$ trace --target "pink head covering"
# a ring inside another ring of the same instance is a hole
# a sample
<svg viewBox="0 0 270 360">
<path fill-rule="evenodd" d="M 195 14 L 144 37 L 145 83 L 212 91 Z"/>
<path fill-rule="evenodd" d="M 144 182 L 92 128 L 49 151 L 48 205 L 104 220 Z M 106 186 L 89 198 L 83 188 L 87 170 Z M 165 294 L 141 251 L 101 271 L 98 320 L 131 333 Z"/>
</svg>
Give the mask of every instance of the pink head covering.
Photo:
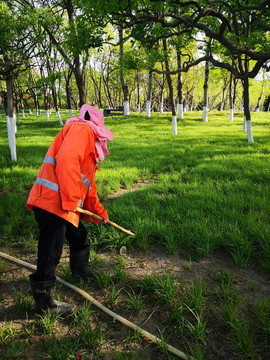
<svg viewBox="0 0 270 360">
<path fill-rule="evenodd" d="M 98 109 L 89 105 L 85 104 L 80 108 L 79 117 L 76 117 L 68 119 L 65 124 L 66 125 L 72 122 L 76 122 L 81 121 L 88 123 L 92 127 L 94 131 L 97 135 L 97 139 L 95 141 L 95 147 L 97 152 L 99 156 L 99 161 L 103 161 L 105 156 L 109 155 L 109 152 L 107 148 L 107 140 L 113 140 L 114 136 L 112 132 L 105 126 L 103 113 Z M 88 116 L 89 113 L 89 118 Z M 89 119 L 90 116 L 90 121 Z"/>
</svg>

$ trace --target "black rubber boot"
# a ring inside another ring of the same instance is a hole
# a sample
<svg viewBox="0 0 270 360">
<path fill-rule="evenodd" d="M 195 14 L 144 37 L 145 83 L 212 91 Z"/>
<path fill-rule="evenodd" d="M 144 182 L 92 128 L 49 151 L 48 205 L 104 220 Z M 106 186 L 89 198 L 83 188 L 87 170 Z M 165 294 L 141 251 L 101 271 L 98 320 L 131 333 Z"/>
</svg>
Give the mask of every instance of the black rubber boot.
<svg viewBox="0 0 270 360">
<path fill-rule="evenodd" d="M 70 267 L 72 275 L 72 281 L 78 281 L 82 279 L 84 281 L 96 279 L 100 274 L 100 273 L 95 271 L 91 271 L 89 267 L 89 260 L 90 246 L 89 246 L 84 249 L 80 251 L 74 252 L 70 251 Z"/>
<path fill-rule="evenodd" d="M 34 274 L 29 275 L 30 283 L 33 296 L 35 301 L 34 312 L 39 315 L 43 315 L 49 312 L 52 313 L 57 314 L 61 317 L 64 318 L 72 314 L 75 310 L 74 305 L 62 302 L 57 301 L 53 299 L 56 279 L 55 278 L 50 280 L 44 281 L 38 281 L 34 279 Z"/>
</svg>

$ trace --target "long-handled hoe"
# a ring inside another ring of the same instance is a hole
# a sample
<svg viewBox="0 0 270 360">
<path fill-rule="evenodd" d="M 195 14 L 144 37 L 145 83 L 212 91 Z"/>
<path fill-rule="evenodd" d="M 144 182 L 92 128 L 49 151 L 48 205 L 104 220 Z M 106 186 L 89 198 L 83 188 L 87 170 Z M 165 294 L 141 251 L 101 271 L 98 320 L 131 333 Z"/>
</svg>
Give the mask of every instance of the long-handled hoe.
<svg viewBox="0 0 270 360">
<path fill-rule="evenodd" d="M 88 215 L 98 220 L 103 220 L 103 218 L 87 210 L 82 209 L 78 207 L 77 207 L 76 211 L 77 211 L 86 215 Z M 109 224 L 122 231 L 128 234 L 129 235 L 134 236 L 135 234 L 128 230 L 127 230 L 113 222 L 109 220 L 108 219 L 108 224 Z"/>
</svg>

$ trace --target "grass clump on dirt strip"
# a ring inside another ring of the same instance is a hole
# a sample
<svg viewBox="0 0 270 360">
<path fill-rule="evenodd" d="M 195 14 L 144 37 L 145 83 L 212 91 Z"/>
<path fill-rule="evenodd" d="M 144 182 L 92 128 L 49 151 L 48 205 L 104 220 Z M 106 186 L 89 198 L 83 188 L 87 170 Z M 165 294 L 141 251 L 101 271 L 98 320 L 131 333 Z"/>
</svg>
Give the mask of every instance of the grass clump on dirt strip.
<svg viewBox="0 0 270 360">
<path fill-rule="evenodd" d="M 28 278 L 30 272 L 0 258 L 0 357 L 22 359 L 42 358 L 55 359 L 175 359 L 167 350 L 168 343 L 196 359 L 270 359 L 270 305 L 269 301 L 270 239 L 270 121 L 266 113 L 253 113 L 253 143 L 248 143 L 246 133 L 242 131 L 243 112 L 236 113 L 234 123 L 229 123 L 229 112 L 209 112 L 209 123 L 202 123 L 200 112 L 185 113 L 185 119 L 178 122 L 178 135 L 173 137 L 169 114 L 153 114 L 149 120 L 143 115 L 132 114 L 128 117 L 108 117 L 105 122 L 115 135 L 115 139 L 107 144 L 111 153 L 97 172 L 96 179 L 99 197 L 107 209 L 111 220 L 135 233 L 135 237 L 130 237 L 112 227 L 87 224 L 91 246 L 90 258 L 94 269 L 103 273 L 97 281 L 78 285 L 102 303 L 160 338 L 158 346 L 151 345 L 137 333 L 125 328 L 88 304 L 78 295 L 58 284 L 56 296 L 60 299 L 73 302 L 77 307 L 77 313 L 69 319 L 63 320 L 50 316 L 37 319 L 33 313 Z M 0 114 L 0 243 L 2 251 L 30 262 L 35 263 L 38 230 L 32 213 L 25 208 L 26 199 L 50 144 L 61 128 L 56 117 L 47 122 L 44 116 L 28 116 L 19 123 L 16 137 L 18 162 L 11 162 L 4 114 Z M 63 278 L 70 281 L 67 246 L 57 273 Z M 127 246 L 127 256 L 119 256 L 119 248 Z M 63 110 L 63 119 L 68 117 L 68 112 Z"/>
</svg>

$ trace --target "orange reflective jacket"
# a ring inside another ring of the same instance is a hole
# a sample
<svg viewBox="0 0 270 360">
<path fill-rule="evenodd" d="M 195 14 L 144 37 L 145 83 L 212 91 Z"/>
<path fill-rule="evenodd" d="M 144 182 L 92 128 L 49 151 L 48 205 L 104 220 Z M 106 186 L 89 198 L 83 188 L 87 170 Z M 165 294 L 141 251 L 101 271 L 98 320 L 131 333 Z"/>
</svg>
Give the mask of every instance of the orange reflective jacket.
<svg viewBox="0 0 270 360">
<path fill-rule="evenodd" d="M 77 227 L 79 222 L 80 214 L 74 211 L 78 206 L 97 214 L 108 220 L 108 213 L 100 203 L 97 194 L 97 190 L 94 178 L 97 167 L 96 162 L 95 140 L 97 136 L 90 125 L 84 122 L 77 122 L 65 125 L 55 138 L 47 152 L 35 182 L 30 192 L 26 205 L 31 211 L 34 206 L 44 209 L 65 219 Z M 87 221 L 92 221 L 90 217 L 86 216 L 82 218 Z"/>
</svg>

